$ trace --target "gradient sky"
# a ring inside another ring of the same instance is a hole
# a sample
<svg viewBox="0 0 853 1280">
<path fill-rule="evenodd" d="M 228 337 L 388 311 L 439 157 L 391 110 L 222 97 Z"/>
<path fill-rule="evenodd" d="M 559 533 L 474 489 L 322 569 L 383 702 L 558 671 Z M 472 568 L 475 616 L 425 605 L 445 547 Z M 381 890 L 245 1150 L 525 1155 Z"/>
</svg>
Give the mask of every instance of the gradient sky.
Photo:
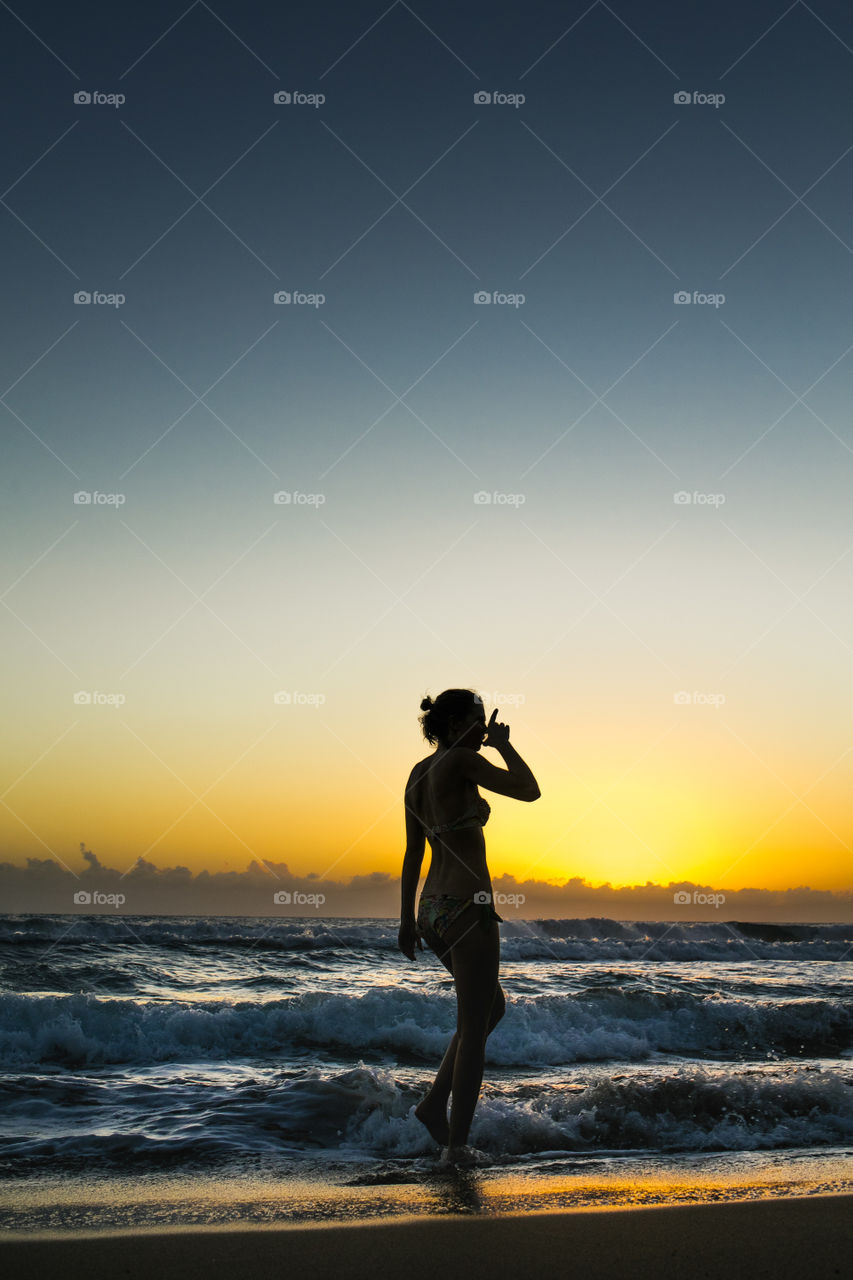
<svg viewBox="0 0 853 1280">
<path fill-rule="evenodd" d="M 495 796 L 487 844 L 493 874 L 625 884 L 691 879 L 724 889 L 851 886 L 851 527 L 853 348 L 853 14 L 845 3 L 453 4 L 104 4 L 3 6 L 3 139 L 2 570 L 0 632 L 4 670 L 0 858 L 53 857 L 76 867 L 82 841 L 107 864 L 242 868 L 253 858 L 338 878 L 399 869 L 404 843 L 402 789 L 411 764 L 429 752 L 416 721 L 421 696 L 461 684 L 481 691 L 538 777 L 543 797 L 532 807 Z M 125 296 L 122 305 L 74 303 L 78 291 Z M 325 296 L 321 305 L 274 303 L 278 292 Z M 323 104 L 274 102 L 279 92 L 326 95 Z M 478 92 L 525 96 L 524 104 L 474 102 Z M 123 705 L 74 701 L 80 693 L 124 697 Z M 74 503 L 76 494 L 121 495 L 122 502 Z M 525 300 L 476 304 L 478 290 Z M 73 97 L 124 94 L 121 106 Z M 276 504 L 280 492 L 323 499 Z M 679 305 L 676 292 L 718 299 Z"/>
</svg>

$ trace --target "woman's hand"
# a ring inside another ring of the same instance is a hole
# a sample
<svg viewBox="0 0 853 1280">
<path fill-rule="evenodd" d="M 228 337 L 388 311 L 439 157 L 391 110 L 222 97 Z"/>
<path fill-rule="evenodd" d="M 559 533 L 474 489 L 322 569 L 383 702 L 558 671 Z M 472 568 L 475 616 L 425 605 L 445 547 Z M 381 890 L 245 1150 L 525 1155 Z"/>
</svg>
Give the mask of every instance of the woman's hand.
<svg viewBox="0 0 853 1280">
<path fill-rule="evenodd" d="M 415 945 L 423 951 L 423 941 L 415 921 L 411 920 L 401 923 L 398 935 L 398 947 L 410 960 L 415 961 Z"/>
<path fill-rule="evenodd" d="M 497 708 L 492 713 L 491 717 L 486 727 L 486 736 L 482 745 L 494 748 L 499 750 L 508 744 L 509 738 L 509 726 L 504 723 L 497 722 Z"/>
</svg>

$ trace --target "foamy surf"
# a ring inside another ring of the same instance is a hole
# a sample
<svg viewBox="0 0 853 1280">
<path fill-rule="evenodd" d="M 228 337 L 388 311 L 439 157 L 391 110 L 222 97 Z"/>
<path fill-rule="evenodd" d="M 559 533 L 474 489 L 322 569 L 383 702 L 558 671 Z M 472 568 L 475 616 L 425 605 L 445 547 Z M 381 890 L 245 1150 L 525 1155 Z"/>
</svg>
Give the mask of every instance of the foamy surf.
<svg viewBox="0 0 853 1280">
<path fill-rule="evenodd" d="M 369 1170 L 378 1161 L 419 1162 L 434 1169 L 441 1152 L 414 1114 L 456 1027 L 452 978 L 428 951 L 413 964 L 397 950 L 395 921 L 0 917 L 0 1169 L 7 1175 L 109 1171 L 117 1177 L 148 1170 L 297 1170 L 340 1162 Z M 501 979 L 507 996 L 507 1014 L 487 1041 L 485 1082 L 468 1141 L 495 1167 L 523 1164 L 549 1152 L 562 1159 L 727 1153 L 753 1157 L 768 1151 L 845 1151 L 853 1141 L 853 992 L 845 956 L 853 930 L 843 925 L 735 926 L 595 920 L 545 920 L 502 925 Z"/>
</svg>

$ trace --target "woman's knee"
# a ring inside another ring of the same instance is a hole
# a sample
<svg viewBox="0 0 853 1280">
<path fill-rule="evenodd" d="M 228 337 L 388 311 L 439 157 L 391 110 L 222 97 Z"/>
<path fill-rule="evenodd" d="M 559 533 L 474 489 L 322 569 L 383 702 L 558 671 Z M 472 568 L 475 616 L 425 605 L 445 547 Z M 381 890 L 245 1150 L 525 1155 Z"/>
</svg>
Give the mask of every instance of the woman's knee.
<svg viewBox="0 0 853 1280">
<path fill-rule="evenodd" d="M 482 1061 L 489 1032 L 487 1022 L 476 1022 L 466 1025 L 457 1035 L 457 1057 L 469 1058 L 471 1053 L 478 1055 Z"/>
<path fill-rule="evenodd" d="M 494 1001 L 490 1007 L 484 1003 L 478 1002 L 474 1004 L 468 1003 L 465 1008 L 457 1010 L 457 1033 L 461 1039 L 466 1038 L 470 1041 L 480 1041 L 484 1042 L 496 1022 L 494 1015 L 496 1007 Z"/>
</svg>

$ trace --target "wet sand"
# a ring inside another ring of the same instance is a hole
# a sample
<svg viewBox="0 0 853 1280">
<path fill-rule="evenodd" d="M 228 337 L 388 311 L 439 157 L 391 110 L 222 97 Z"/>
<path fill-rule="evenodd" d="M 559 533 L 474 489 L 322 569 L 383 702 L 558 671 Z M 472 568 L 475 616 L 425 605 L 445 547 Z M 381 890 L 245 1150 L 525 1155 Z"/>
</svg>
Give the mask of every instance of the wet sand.
<svg viewBox="0 0 853 1280">
<path fill-rule="evenodd" d="M 587 1280 L 621 1280 L 626 1274 L 659 1279 L 684 1275 L 694 1280 L 800 1280 L 804 1274 L 827 1280 L 845 1274 L 853 1243 L 853 1195 L 821 1196 L 625 1209 L 605 1208 L 482 1216 L 410 1217 L 343 1225 L 220 1227 L 18 1236 L 9 1233 L 0 1243 L 0 1264 L 9 1280 L 45 1280 L 58 1275 L 64 1280 L 149 1280 L 150 1276 L 211 1280 L 239 1277 L 266 1280 L 293 1273 L 344 1280 L 375 1280 L 377 1274 L 416 1280 L 482 1275 L 490 1278 L 577 1275 Z"/>
</svg>

